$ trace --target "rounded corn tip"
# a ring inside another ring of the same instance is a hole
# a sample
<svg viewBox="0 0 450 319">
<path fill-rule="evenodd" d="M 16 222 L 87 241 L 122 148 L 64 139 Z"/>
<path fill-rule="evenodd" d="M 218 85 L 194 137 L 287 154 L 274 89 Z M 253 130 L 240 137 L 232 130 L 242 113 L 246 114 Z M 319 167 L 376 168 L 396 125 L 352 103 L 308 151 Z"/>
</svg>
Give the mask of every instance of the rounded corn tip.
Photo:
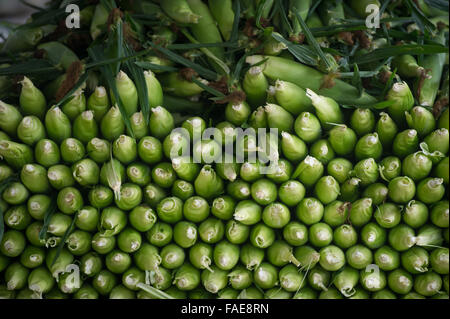
<svg viewBox="0 0 450 319">
<path fill-rule="evenodd" d="M 264 57 L 259 55 L 253 55 L 255 56 L 250 56 L 246 58 L 246 63 L 251 65 L 256 64 L 260 62 L 264 59 Z"/>
<path fill-rule="evenodd" d="M 117 75 L 116 80 L 119 81 L 123 81 L 127 79 L 128 79 L 128 75 L 123 71 L 121 69 Z"/>
<path fill-rule="evenodd" d="M 269 86 L 268 90 L 267 88 L 267 92 L 270 96 L 274 96 L 275 95 L 277 90 L 276 86 Z"/>
<path fill-rule="evenodd" d="M 34 85 L 31 80 L 27 77 L 25 76 L 23 80 L 19 82 L 21 83 L 19 84 L 21 84 L 23 88 L 33 88 L 34 86 Z"/>
<path fill-rule="evenodd" d="M 418 133 L 417 132 L 417 131 L 413 129 L 408 131 L 408 136 L 412 138 L 416 137 Z"/>
<path fill-rule="evenodd" d="M 275 86 L 276 91 L 281 91 L 285 88 L 286 84 L 284 83 L 287 83 L 281 80 L 276 80 L 275 84 L 274 88 Z"/>
<path fill-rule="evenodd" d="M 406 82 L 398 82 L 396 83 L 392 86 L 392 90 L 397 93 L 400 92 L 406 88 L 409 88 Z"/>
<path fill-rule="evenodd" d="M 96 88 L 95 93 L 97 97 L 102 97 L 106 96 L 107 92 L 105 88 L 106 87 L 100 86 Z"/>
<path fill-rule="evenodd" d="M 146 70 L 145 72 L 144 70 L 144 75 L 146 78 L 149 77 L 154 77 L 154 72 L 153 72 L 150 70 Z"/>
<path fill-rule="evenodd" d="M 0 112 L 4 112 L 7 106 L 6 102 L 5 104 L 1 99 L 0 102 Z"/>
<path fill-rule="evenodd" d="M 260 74 L 261 72 L 262 74 L 262 68 L 259 66 L 253 66 L 255 67 L 251 67 L 248 72 L 250 73 L 248 74 L 255 76 Z"/>
<path fill-rule="evenodd" d="M 310 89 L 306 89 L 306 93 L 307 97 L 311 99 L 314 103 L 314 101 L 318 101 L 320 98 L 320 96 Z"/>
<path fill-rule="evenodd" d="M 93 120 L 94 118 L 94 112 L 90 110 L 86 111 L 85 110 L 82 114 L 82 117 L 87 120 Z"/>
<path fill-rule="evenodd" d="M 72 96 L 75 97 L 80 97 L 84 92 L 84 88 L 83 86 L 81 87 L 77 90 L 75 92 Z"/>
<path fill-rule="evenodd" d="M 199 21 L 200 16 L 192 13 L 190 13 L 188 17 L 189 22 L 192 23 L 197 24 Z"/>
<path fill-rule="evenodd" d="M 163 107 L 162 106 L 158 106 L 156 107 L 151 109 L 152 112 L 155 113 L 161 113 L 163 111 Z"/>
<path fill-rule="evenodd" d="M 267 113 L 273 112 L 275 109 L 275 105 L 273 104 L 266 104 L 266 106 L 264 108 Z"/>
</svg>

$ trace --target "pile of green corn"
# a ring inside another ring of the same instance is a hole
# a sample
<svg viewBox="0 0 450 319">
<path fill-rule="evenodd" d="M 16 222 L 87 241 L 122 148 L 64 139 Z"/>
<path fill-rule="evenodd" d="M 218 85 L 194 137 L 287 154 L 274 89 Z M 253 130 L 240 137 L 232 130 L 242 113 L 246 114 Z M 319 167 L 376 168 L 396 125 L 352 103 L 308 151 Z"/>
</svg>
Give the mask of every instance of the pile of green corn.
<svg viewBox="0 0 450 319">
<path fill-rule="evenodd" d="M 114 1 L 101 1 L 95 5 L 82 4 L 82 28 L 96 44 L 103 43 L 108 51 L 103 60 L 89 47 L 80 60 L 63 38 L 45 43 L 43 33 L 55 32 L 53 27 L 39 25 L 14 31 L 0 48 L 0 106 L 0 298 L 89 299 L 168 299 L 172 298 L 273 299 L 449 299 L 449 145 L 448 58 L 445 52 L 421 55 L 396 54 L 370 75 L 372 91 L 360 88 L 355 80 L 373 68 L 373 64 L 361 63 L 361 71 L 352 69 L 353 79 L 345 80 L 345 65 L 339 65 L 335 53 L 349 45 L 335 36 L 310 38 L 315 27 L 338 27 L 350 14 L 366 17 L 365 6 L 379 1 L 238 1 L 164 0 L 160 1 L 121 1 L 118 7 L 126 13 L 116 21 L 133 27 L 135 42 L 151 37 L 151 45 L 137 49 L 136 61 L 127 56 L 110 55 L 119 51 L 114 40 L 128 41 L 117 29 L 107 32 L 113 16 L 108 10 L 117 6 Z M 434 30 L 426 33 L 425 43 L 437 47 L 448 44 L 448 16 L 423 1 L 404 1 L 390 10 L 416 9 L 434 21 Z M 416 21 L 395 21 L 409 37 L 408 43 L 415 43 L 413 33 L 421 28 Z M 234 54 L 235 47 L 203 45 L 236 40 L 244 50 L 238 61 Z M 82 76 L 68 82 L 75 64 L 82 63 Z M 359 49 L 349 57 L 370 55 L 378 48 Z M 376 79 L 381 71 L 389 74 L 384 86 Z M 46 52 L 34 68 L 29 62 L 42 51 Z M 285 39 L 283 23 L 290 25 L 291 42 Z M 194 45 L 176 48 L 177 37 Z M 246 22 L 236 24 L 235 11 L 241 12 Z M 292 42 L 305 34 L 307 45 Z M 316 66 L 307 59 L 318 53 Z M 7 59 L 17 53 L 19 62 Z M 55 70 L 54 78 L 42 75 Z M 280 14 L 285 5 L 290 14 Z M 40 71 L 41 61 L 49 64 Z M 145 26 L 153 36 L 141 31 Z M 60 89 L 71 82 L 68 91 Z M 180 66 L 193 68 L 177 71 Z M 159 17 L 156 24 L 149 17 Z"/>
</svg>

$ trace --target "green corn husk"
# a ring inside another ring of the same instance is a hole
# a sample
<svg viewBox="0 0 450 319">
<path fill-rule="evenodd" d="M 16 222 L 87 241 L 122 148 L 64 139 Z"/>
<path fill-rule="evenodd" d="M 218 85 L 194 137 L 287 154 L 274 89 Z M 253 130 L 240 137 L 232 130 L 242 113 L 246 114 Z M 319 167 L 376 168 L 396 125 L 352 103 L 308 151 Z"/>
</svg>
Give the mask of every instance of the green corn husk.
<svg viewBox="0 0 450 319">
<path fill-rule="evenodd" d="M 326 129 L 331 129 L 333 123 L 338 124 L 343 124 L 343 115 L 337 102 L 330 98 L 324 96 L 320 96 L 313 91 L 307 88 L 306 93 L 307 97 L 311 99 L 317 115 L 321 122 L 323 127 L 328 128 Z"/>
<path fill-rule="evenodd" d="M 32 146 L 40 140 L 44 139 L 46 136 L 45 128 L 43 124 L 38 117 L 34 116 L 25 116 L 22 120 L 17 128 L 17 135 L 20 140 L 26 144 Z"/>
<path fill-rule="evenodd" d="M 378 134 L 380 140 L 384 148 L 389 149 L 391 146 L 395 137 L 397 134 L 398 130 L 397 126 L 390 116 L 386 113 L 385 112 L 381 112 L 379 121 L 377 123 L 376 127 L 376 131 Z"/>
<path fill-rule="evenodd" d="M 62 111 L 59 107 L 52 107 L 47 113 L 45 119 L 45 125 L 49 138 L 57 143 L 61 143 L 65 139 L 71 137 L 72 127 L 71 123 L 69 119 Z"/>
<path fill-rule="evenodd" d="M 302 64 L 279 57 L 265 56 L 256 55 L 254 56 L 247 57 L 246 61 L 253 65 L 267 59 L 261 66 L 266 77 L 274 81 L 278 79 L 293 83 L 304 89 L 308 88 L 317 93 L 328 97 L 334 99 L 339 103 L 350 105 L 357 105 L 359 106 L 375 104 L 377 99 L 365 93 L 361 97 L 356 88 L 340 80 L 336 80 L 335 86 L 330 89 L 321 89 L 320 87 L 324 79 L 324 74 L 316 70 Z M 306 74 L 303 76 L 298 76 L 301 74 Z"/>
<path fill-rule="evenodd" d="M 86 98 L 85 97 L 83 88 L 79 88 L 72 96 L 72 98 L 61 107 L 62 110 L 68 118 L 72 121 L 83 112 L 86 110 L 87 106 Z"/>
<path fill-rule="evenodd" d="M 13 106 L 0 101 L 0 129 L 6 133 L 10 136 L 16 136 L 17 128 L 22 120 L 22 116 L 18 109 Z"/>
<path fill-rule="evenodd" d="M 195 14 L 189 6 L 186 0 L 179 1 L 175 0 L 167 0 L 161 2 L 161 6 L 165 13 L 170 17 L 176 21 L 183 24 L 198 23 L 199 16 Z"/>
<path fill-rule="evenodd" d="M 125 170 L 122 164 L 117 160 L 113 159 L 102 166 L 100 173 L 100 180 L 105 186 L 109 186 L 114 192 L 116 199 L 119 199 L 121 190 L 122 183 L 125 179 Z"/>
<path fill-rule="evenodd" d="M 91 22 L 90 29 L 91 38 L 95 40 L 98 37 L 104 32 L 105 32 L 109 14 L 108 10 L 101 4 L 97 4 L 99 5 L 96 5 L 94 15 Z"/>
<path fill-rule="evenodd" d="M 166 74 L 162 74 L 159 78 L 163 89 L 166 92 L 177 97 L 183 97 L 183 98 L 195 96 L 200 94 L 205 90 L 195 83 L 187 80 L 184 78 L 177 72 L 171 72 Z M 202 79 L 197 79 L 207 86 L 208 82 Z"/>
<path fill-rule="evenodd" d="M 214 197 L 218 196 L 223 193 L 224 187 L 223 180 L 219 177 L 211 166 L 205 165 L 201 170 L 196 179 L 194 183 L 195 189 L 197 194 L 207 199 L 210 199 Z"/>
<path fill-rule="evenodd" d="M 149 126 L 151 135 L 161 140 L 170 134 L 173 129 L 175 128 L 173 116 L 164 108 L 160 106 L 152 109 L 152 113 L 150 117 L 150 122 Z"/>
<path fill-rule="evenodd" d="M 223 38 L 227 41 L 230 39 L 232 31 L 234 21 L 235 17 L 235 14 L 232 8 L 232 0 L 208 0 L 209 8 L 213 16 L 217 22 Z"/>
<path fill-rule="evenodd" d="M 24 144 L 20 144 L 15 142 L 3 140 L 0 143 L 0 156 L 11 166 L 17 169 L 21 169 L 24 165 L 32 163 L 34 158 L 32 149 L 28 146 Z"/>
<path fill-rule="evenodd" d="M 144 118 L 144 116 L 142 112 L 136 112 L 130 117 L 131 130 L 137 140 L 139 140 L 149 135 L 149 128 Z M 127 128 L 127 133 L 128 135 L 132 135 L 130 131 Z"/>
<path fill-rule="evenodd" d="M 21 112 L 25 115 L 34 115 L 42 119 L 46 113 L 47 107 L 46 99 L 42 92 L 37 88 L 36 88 L 31 80 L 26 77 L 25 76 L 22 82 L 22 88 L 19 100 L 20 100 Z"/>
<path fill-rule="evenodd" d="M 118 93 L 127 116 L 130 116 L 135 113 L 138 109 L 138 95 L 136 87 L 134 83 L 128 76 L 125 72 L 121 71 L 117 74 L 115 81 Z M 111 93 L 110 95 L 112 104 L 116 104 L 115 96 Z"/>
<path fill-rule="evenodd" d="M 421 81 L 417 81 L 416 88 L 419 96 L 418 97 L 419 104 L 425 106 L 432 107 L 434 104 L 438 93 L 444 66 L 446 63 L 446 53 L 440 53 L 438 54 L 428 55 L 424 58 L 422 63 L 422 67 L 429 71 L 428 77 L 423 80 L 423 83 L 420 84 Z M 441 44 L 445 45 L 445 32 L 446 31 L 442 30 L 437 37 L 437 42 Z"/>
<path fill-rule="evenodd" d="M 107 112 L 110 107 L 109 97 L 108 96 L 107 91 L 104 87 L 100 86 L 96 87 L 94 92 L 92 93 L 88 99 L 87 104 L 87 109 L 94 112 L 95 121 L 100 122 Z"/>
<path fill-rule="evenodd" d="M 417 106 L 412 109 L 409 113 L 405 111 L 406 120 L 408 125 L 411 129 L 415 129 L 421 137 L 425 136 L 429 134 L 434 130 L 436 126 L 436 122 L 432 113 L 426 109 L 422 107 Z"/>
<path fill-rule="evenodd" d="M 286 81 L 277 80 L 275 84 L 275 97 L 278 103 L 284 108 L 294 115 L 298 115 L 304 112 L 312 111 L 312 103 L 311 99 L 307 97 L 306 91 L 294 84 Z"/>
<path fill-rule="evenodd" d="M 414 98 L 412 93 L 407 83 L 405 82 L 399 82 L 395 83 L 387 95 L 387 100 L 395 103 L 388 108 L 388 112 L 398 125 L 404 126 L 405 121 L 405 113 L 410 111 L 414 105 Z"/>
<path fill-rule="evenodd" d="M 163 91 L 160 83 L 156 77 L 155 76 L 153 72 L 149 71 L 145 71 L 144 74 L 148 92 L 149 104 L 150 108 L 154 108 L 163 105 Z"/>
<path fill-rule="evenodd" d="M 251 67 L 245 75 L 242 85 L 245 93 L 246 93 L 247 100 L 250 105 L 254 107 L 258 107 L 264 105 L 267 97 L 267 91 L 269 87 L 269 84 L 260 67 Z"/>
<path fill-rule="evenodd" d="M 8 36 L 6 41 L 0 49 L 1 53 L 8 53 L 12 54 L 26 51 L 31 50 L 41 41 L 44 36 L 44 32 L 42 28 L 38 27 L 31 28 L 22 28 L 18 29 Z"/>
<path fill-rule="evenodd" d="M 334 150 L 337 154 L 342 156 L 346 156 L 352 153 L 356 145 L 357 141 L 357 137 L 354 131 L 350 128 L 345 125 L 338 125 L 329 131 L 329 136 L 328 140 Z"/>
<path fill-rule="evenodd" d="M 292 115 L 280 106 L 273 104 L 267 104 L 265 107 L 267 117 L 267 121 L 270 128 L 278 128 L 279 134 L 284 131 L 285 132 L 292 132 L 294 124 L 294 119 Z"/>
<path fill-rule="evenodd" d="M 95 120 L 95 115 L 93 111 L 85 111 L 78 116 L 73 123 L 73 134 L 75 138 L 86 144 L 94 138 L 98 136 L 98 126 Z"/>
<path fill-rule="evenodd" d="M 125 132 L 125 124 L 122 117 L 120 110 L 117 106 L 112 106 L 109 110 L 105 115 L 101 121 L 100 130 L 104 138 L 110 141 L 116 140 L 119 136 Z"/>
</svg>

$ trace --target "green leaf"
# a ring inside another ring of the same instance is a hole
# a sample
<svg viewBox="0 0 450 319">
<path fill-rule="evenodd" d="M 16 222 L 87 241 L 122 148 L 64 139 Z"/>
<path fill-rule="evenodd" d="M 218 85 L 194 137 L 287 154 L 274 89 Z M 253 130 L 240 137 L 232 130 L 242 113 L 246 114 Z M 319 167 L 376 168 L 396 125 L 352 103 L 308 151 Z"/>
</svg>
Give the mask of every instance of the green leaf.
<svg viewBox="0 0 450 319">
<path fill-rule="evenodd" d="M 427 45 L 407 44 L 409 45 L 394 46 L 383 48 L 377 49 L 365 55 L 360 56 L 355 59 L 355 63 L 362 64 L 368 63 L 382 59 L 386 58 L 391 57 L 408 54 L 413 55 L 418 55 L 422 54 L 426 55 L 442 53 L 448 53 L 448 48 L 442 45 Z"/>
<path fill-rule="evenodd" d="M 49 24 L 57 24 L 57 21 L 64 18 L 67 14 L 65 11 L 65 7 L 63 8 L 59 8 L 54 10 L 50 10 L 40 11 L 39 13 L 35 14 L 32 15 L 32 21 L 28 23 L 19 26 L 15 29 L 25 29 L 35 27 L 37 27 Z M 73 1 L 74 4 L 78 4 L 82 1 Z"/>
<path fill-rule="evenodd" d="M 221 68 L 223 72 L 223 74 L 229 75 L 230 74 L 230 70 L 228 66 L 221 60 L 217 57 L 211 51 L 204 47 L 205 48 L 200 48 L 201 51 Z M 181 31 L 192 43 L 199 43 L 184 27 Z"/>
<path fill-rule="evenodd" d="M 4 68 L 0 68 L 0 76 L 14 75 L 19 74 L 23 74 L 28 75 L 26 74 L 53 73 L 59 73 L 60 71 L 55 67 L 45 60 L 39 59 L 32 59 L 27 61 Z"/>
<path fill-rule="evenodd" d="M 55 105 L 58 106 L 58 107 L 64 104 L 73 98 L 74 93 L 80 88 L 87 79 L 89 75 L 88 72 L 85 72 L 79 79 L 77 82 L 69 92 Z"/>
<path fill-rule="evenodd" d="M 57 210 L 57 204 L 56 195 L 53 195 L 51 199 L 50 205 L 45 214 L 44 217 L 43 225 L 39 234 L 39 240 L 43 241 L 44 239 L 45 241 L 46 237 L 49 225 L 52 217 L 55 213 Z"/>
<path fill-rule="evenodd" d="M 232 31 L 231 34 L 229 42 L 234 43 L 235 43 L 238 41 L 239 33 L 239 29 L 240 17 L 241 13 L 240 0 L 235 0 L 233 3 L 234 18 Z"/>
<path fill-rule="evenodd" d="M 10 176 L 0 183 L 0 196 L 4 191 L 11 183 L 16 182 L 19 180 L 17 174 L 13 174 L 15 175 Z"/>
<path fill-rule="evenodd" d="M 256 26 L 260 29 L 264 29 L 261 24 L 261 20 L 265 10 L 270 3 L 270 0 L 263 0 L 262 2 L 261 0 L 257 8 L 256 18 Z"/>
<path fill-rule="evenodd" d="M 240 58 L 236 64 L 235 70 L 229 80 L 228 87 L 232 86 L 236 83 L 238 83 L 240 78 L 243 67 L 244 67 L 246 58 L 250 55 L 246 53 Z"/>
<path fill-rule="evenodd" d="M 404 40 L 409 41 L 416 42 L 419 35 L 419 32 L 416 30 L 410 33 L 404 32 L 400 30 L 389 29 L 388 32 L 389 37 L 394 38 L 397 40 Z M 427 44 L 440 44 L 434 38 L 430 37 L 425 37 L 424 39 L 424 43 Z M 384 33 L 382 34 L 377 32 L 377 36 L 382 37 Z"/>
<path fill-rule="evenodd" d="M 166 56 L 171 60 L 175 62 L 183 65 L 186 67 L 191 68 L 194 70 L 202 77 L 209 80 L 216 80 L 218 75 L 214 72 L 185 58 L 173 52 L 154 43 L 150 41 L 149 45 Z"/>
<path fill-rule="evenodd" d="M 328 71 L 335 71 L 331 69 L 334 67 L 333 66 L 325 55 L 316 39 L 311 32 L 309 28 L 298 12 L 297 8 L 293 8 L 295 14 L 297 19 L 298 20 L 307 39 L 309 44 L 311 45 L 315 52 L 326 65 Z"/>
<path fill-rule="evenodd" d="M 141 107 L 142 113 L 146 123 L 148 126 L 150 115 L 149 98 L 148 94 L 148 90 L 144 74 L 144 69 L 139 66 L 134 62 L 135 58 L 128 60 L 124 63 L 131 74 L 137 90 L 138 94 L 139 103 Z M 125 45 L 125 52 L 126 56 L 131 56 L 135 53 L 134 50 L 127 45 Z"/>
<path fill-rule="evenodd" d="M 155 71 L 171 72 L 175 72 L 179 70 L 178 69 L 174 67 L 156 64 L 149 62 L 142 62 L 138 61 L 133 63 L 135 64 L 141 68 L 150 70 Z"/>
<path fill-rule="evenodd" d="M 187 113 L 192 115 L 195 114 L 201 114 L 204 110 L 204 105 L 200 102 L 193 102 L 189 100 L 182 98 L 171 96 L 167 94 L 164 94 L 164 98 L 163 102 L 164 108 L 166 108 L 169 112 L 174 113 L 180 112 L 181 113 Z"/>
<path fill-rule="evenodd" d="M 100 67 L 109 65 L 114 63 L 127 61 L 127 60 L 135 58 L 146 55 L 151 51 L 151 49 L 147 49 L 134 54 L 135 55 L 124 57 L 120 57 L 116 58 L 106 59 L 99 61 L 93 62 L 86 64 L 86 69 L 95 69 Z"/>
<path fill-rule="evenodd" d="M 391 100 L 390 100 L 388 101 L 383 101 L 378 103 L 371 106 L 373 109 L 377 109 L 379 110 L 387 108 L 391 106 L 396 102 Z"/>
<path fill-rule="evenodd" d="M 359 68 L 357 64 L 355 63 L 354 65 L 354 69 L 352 81 L 352 85 L 358 89 L 358 97 L 361 97 L 364 91 L 362 84 L 361 77 L 359 72 Z"/>
<path fill-rule="evenodd" d="M 185 50 L 198 49 L 212 47 L 229 47 L 234 46 L 234 44 L 227 42 L 222 42 L 218 43 L 190 43 L 176 44 L 172 44 L 167 46 L 167 49 L 172 50 Z"/>
<path fill-rule="evenodd" d="M 68 237 L 72 232 L 75 226 L 75 224 L 78 214 L 76 214 L 73 219 L 70 225 L 63 236 L 57 248 L 57 250 L 54 258 L 52 262 L 51 266 L 53 266 L 58 258 L 66 242 Z"/>
<path fill-rule="evenodd" d="M 373 77 L 379 73 L 381 69 L 385 67 L 390 62 L 391 58 L 389 58 L 380 62 L 377 67 L 375 67 L 373 71 L 358 71 L 361 78 L 366 78 Z M 354 76 L 354 72 L 343 72 L 338 75 L 342 78 L 351 78 Z"/>
<path fill-rule="evenodd" d="M 338 25 L 328 26 L 316 28 L 312 28 L 310 29 L 312 33 L 315 37 L 325 37 L 348 31 L 348 32 L 360 30 L 365 30 L 368 28 L 364 25 L 366 24 L 358 23 L 349 23 L 345 24 L 342 24 Z"/>
<path fill-rule="evenodd" d="M 192 82 L 193 82 L 202 88 L 209 93 L 217 97 L 218 97 L 222 98 L 226 96 L 221 92 L 218 91 L 213 88 L 206 85 L 194 77 L 191 78 Z"/>
<path fill-rule="evenodd" d="M 24 5 L 35 10 L 42 11 L 46 10 L 45 9 L 30 3 L 24 0 L 19 0 L 19 2 L 20 2 Z"/>
<path fill-rule="evenodd" d="M 449 1 L 441 0 L 425 0 L 426 3 L 431 6 L 437 9 L 448 12 L 449 10 Z"/>
<path fill-rule="evenodd" d="M 277 10 L 279 14 L 282 24 L 283 29 L 285 29 L 287 34 L 291 34 L 293 33 L 293 29 L 289 21 L 289 19 L 286 13 L 287 11 L 285 8 L 282 0 L 276 0 L 275 3 L 275 7 Z"/>
<path fill-rule="evenodd" d="M 390 77 L 386 83 L 384 88 L 381 94 L 380 93 L 380 98 L 383 100 L 389 90 L 391 89 L 393 82 L 394 79 L 396 75 L 397 71 L 397 69 L 393 69 L 395 70 L 391 73 Z"/>
<path fill-rule="evenodd" d="M 0 184 L 0 195 L 2 195 L 5 189 L 12 183 L 18 181 L 18 179 L 17 175 L 14 175 L 7 178 L 1 183 Z M 5 229 L 4 222 L 4 215 L 3 217 L 4 212 L 2 210 L 0 205 L 0 241 L 1 243 L 4 233 Z"/>
<path fill-rule="evenodd" d="M 305 64 L 313 66 L 318 66 L 318 56 L 315 51 L 312 50 L 309 46 L 305 45 L 298 45 L 291 42 L 285 39 L 277 33 L 272 33 L 272 37 L 278 41 L 286 45 L 289 51 L 296 59 Z"/>
<path fill-rule="evenodd" d="M 126 56 L 124 53 L 123 43 L 124 45 L 123 30 L 123 25 L 121 20 L 119 20 L 116 25 L 112 33 L 108 38 L 107 46 L 105 51 L 107 57 L 112 58 L 118 58 Z M 110 69 L 114 75 L 119 73 L 121 64 L 118 60 L 118 62 L 109 64 Z"/>
<path fill-rule="evenodd" d="M 423 33 L 425 33 L 425 30 L 431 33 L 431 32 L 437 28 L 434 25 L 424 14 L 417 6 L 412 0 L 405 0 L 404 2 L 406 6 L 410 9 L 412 17 L 422 32 Z"/>
<path fill-rule="evenodd" d="M 117 6 L 114 0 L 100 0 L 100 2 L 108 11 L 112 11 L 113 9 L 117 8 Z"/>
<path fill-rule="evenodd" d="M 4 213 L 1 206 L 0 207 L 0 242 L 2 241 L 5 229 L 4 221 L 4 217 L 3 215 Z"/>
<path fill-rule="evenodd" d="M 240 78 L 241 78 L 241 74 L 244 66 L 246 62 L 247 57 L 255 54 L 259 51 L 263 44 L 261 43 L 259 46 L 253 49 L 246 53 L 240 58 L 236 64 L 236 66 L 232 75 L 229 79 L 228 82 L 228 86 L 231 87 L 238 83 Z M 267 60 L 268 59 L 264 59 L 264 60 L 252 66 L 256 66 L 264 64 Z"/>
<path fill-rule="evenodd" d="M 116 101 L 118 107 L 122 115 L 126 127 L 131 134 L 134 139 L 134 134 L 132 128 L 129 117 L 128 117 L 120 97 L 116 84 L 115 79 L 115 75 L 112 71 L 109 65 L 101 66 L 100 69 L 104 79 L 107 81 L 109 87 L 112 91 Z M 91 58 L 94 62 L 99 61 L 105 60 L 105 59 L 101 45 L 97 45 L 88 49 L 88 53 Z"/>
<path fill-rule="evenodd" d="M 143 283 L 139 283 L 138 282 L 137 287 L 151 295 L 153 298 L 158 299 L 175 299 L 175 298 L 164 292 L 149 285 Z"/>
<path fill-rule="evenodd" d="M 311 7 L 308 13 L 307 19 L 316 11 L 317 7 L 321 4 L 322 0 L 317 0 L 313 2 L 315 3 L 311 6 Z"/>
<path fill-rule="evenodd" d="M 368 29 L 366 25 L 365 20 L 347 20 L 343 23 L 338 25 L 324 26 L 310 29 L 311 33 L 316 37 L 324 37 L 333 35 L 342 32 L 348 32 L 360 30 L 366 30 Z M 392 18 L 385 18 L 380 20 L 380 23 L 383 24 L 390 22 L 407 23 L 413 22 L 413 19 L 410 17 L 396 17 Z"/>
</svg>

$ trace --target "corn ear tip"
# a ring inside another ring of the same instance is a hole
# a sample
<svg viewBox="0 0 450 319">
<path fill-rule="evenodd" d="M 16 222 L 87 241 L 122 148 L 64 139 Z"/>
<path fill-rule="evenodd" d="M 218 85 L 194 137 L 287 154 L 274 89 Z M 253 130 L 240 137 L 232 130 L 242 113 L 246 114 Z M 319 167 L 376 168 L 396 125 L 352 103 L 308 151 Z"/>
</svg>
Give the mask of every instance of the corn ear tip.
<svg viewBox="0 0 450 319">
<path fill-rule="evenodd" d="M 34 87 L 34 84 L 33 83 L 28 77 L 24 76 L 23 80 L 19 82 L 22 86 L 22 88 L 27 88 L 29 89 Z"/>
<path fill-rule="evenodd" d="M 285 84 L 286 82 L 279 79 L 277 79 L 275 83 L 275 86 L 274 87 L 276 91 L 281 91 L 285 88 L 286 84 Z"/>
<path fill-rule="evenodd" d="M 277 90 L 276 86 L 273 86 L 271 84 L 267 90 L 267 92 L 270 96 L 274 96 L 275 95 Z"/>
<path fill-rule="evenodd" d="M 256 64 L 260 62 L 264 59 L 264 56 L 258 55 L 254 55 L 252 56 L 248 56 L 246 59 L 246 63 L 252 65 Z"/>
<path fill-rule="evenodd" d="M 107 92 L 105 87 L 101 86 L 99 86 L 95 89 L 95 93 L 97 97 L 102 97 L 106 96 Z"/>
<path fill-rule="evenodd" d="M 312 100 L 313 104 L 319 102 L 322 98 L 323 97 L 319 95 L 312 90 L 308 88 L 306 90 L 306 94 L 308 98 Z"/>
<path fill-rule="evenodd" d="M 250 75 L 254 76 L 258 75 L 262 73 L 262 68 L 259 66 L 254 66 L 250 68 L 248 72 Z"/>
<path fill-rule="evenodd" d="M 282 132 L 281 133 L 282 138 L 287 139 L 288 139 L 292 136 L 287 132 L 284 131 Z"/>
</svg>

